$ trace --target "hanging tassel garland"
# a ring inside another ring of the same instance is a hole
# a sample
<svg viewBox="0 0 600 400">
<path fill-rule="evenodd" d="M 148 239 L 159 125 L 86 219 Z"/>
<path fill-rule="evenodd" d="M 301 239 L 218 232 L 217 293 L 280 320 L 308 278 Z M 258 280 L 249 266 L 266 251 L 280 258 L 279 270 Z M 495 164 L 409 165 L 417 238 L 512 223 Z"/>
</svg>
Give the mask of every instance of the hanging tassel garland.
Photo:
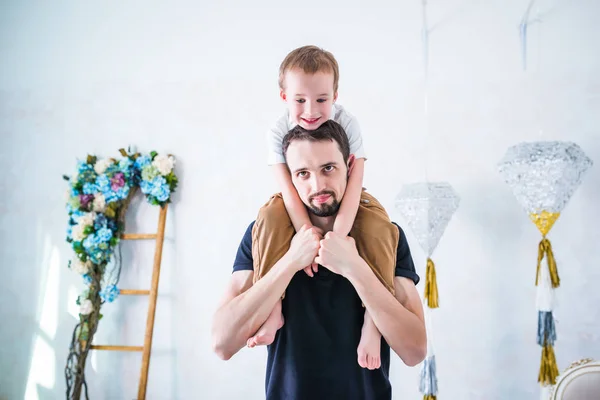
<svg viewBox="0 0 600 400">
<path fill-rule="evenodd" d="M 543 347 L 541 363 L 538 380 L 542 385 L 556 385 L 556 379 L 559 373 L 558 368 L 556 362 L 554 351 L 552 346 L 546 343 Z"/>
<path fill-rule="evenodd" d="M 545 236 L 539 244 L 538 253 L 538 258 L 536 276 L 536 287 L 538 284 L 540 273 L 541 263 L 545 255 L 547 259 L 549 272 L 550 272 L 550 278 L 552 283 L 552 287 L 555 288 L 559 287 L 560 283 L 560 279 L 558 275 L 556 262 L 553 253 L 551 243 Z"/>
<path fill-rule="evenodd" d="M 438 291 L 436 277 L 435 266 L 432 260 L 428 257 L 427 262 L 426 272 L 425 295 L 429 308 L 438 308 L 439 304 Z"/>
<path fill-rule="evenodd" d="M 435 400 L 437 395 L 437 381 L 436 370 L 435 355 L 427 357 L 423 362 L 420 377 L 419 391 L 424 394 L 424 400 Z"/>
<path fill-rule="evenodd" d="M 538 319 L 537 342 L 541 347 L 548 345 L 553 346 L 556 340 L 556 334 L 554 320 L 553 315 L 551 311 L 538 311 Z"/>
</svg>

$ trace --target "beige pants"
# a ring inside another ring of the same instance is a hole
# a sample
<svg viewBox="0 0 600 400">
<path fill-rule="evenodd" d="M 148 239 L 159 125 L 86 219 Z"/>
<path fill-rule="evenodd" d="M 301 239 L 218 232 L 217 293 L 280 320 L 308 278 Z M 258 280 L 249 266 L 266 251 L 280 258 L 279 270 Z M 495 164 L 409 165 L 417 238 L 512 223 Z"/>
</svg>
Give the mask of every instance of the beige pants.
<svg viewBox="0 0 600 400">
<path fill-rule="evenodd" d="M 395 274 L 396 256 L 399 237 L 399 230 L 390 220 L 388 215 L 382 205 L 372 196 L 363 190 L 360 203 L 353 227 L 350 232 L 350 236 L 354 238 L 359 255 L 365 260 L 378 278 L 393 295 L 394 292 L 393 282 Z M 252 253 L 254 268 L 254 282 L 262 278 L 289 249 L 295 231 L 284 204 L 281 194 L 277 192 L 269 200 L 260 210 L 252 231 Z"/>
</svg>

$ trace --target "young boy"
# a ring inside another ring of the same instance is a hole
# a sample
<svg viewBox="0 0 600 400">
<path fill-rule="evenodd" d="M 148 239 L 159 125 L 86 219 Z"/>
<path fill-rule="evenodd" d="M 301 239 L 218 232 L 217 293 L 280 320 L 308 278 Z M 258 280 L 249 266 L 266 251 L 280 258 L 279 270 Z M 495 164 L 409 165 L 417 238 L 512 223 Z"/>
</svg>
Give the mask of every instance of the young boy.
<svg viewBox="0 0 600 400">
<path fill-rule="evenodd" d="M 335 103 L 338 95 L 339 67 L 332 54 L 315 46 L 305 46 L 294 50 L 286 56 L 280 67 L 279 76 L 280 95 L 288 109 L 268 133 L 269 163 L 272 167 L 281 193 L 275 194 L 260 210 L 252 232 L 252 249 L 254 264 L 254 278 L 255 282 L 267 273 L 270 269 L 288 250 L 292 237 L 305 224 L 312 226 L 306 207 L 297 194 L 282 153 L 282 139 L 294 126 L 299 125 L 307 130 L 314 130 L 331 118 L 340 124 L 347 133 L 350 144 L 350 150 L 356 160 L 349 174 L 347 188 L 335 220 L 333 230 L 340 235 L 351 235 L 355 240 L 360 255 L 367 262 L 384 285 L 393 293 L 393 283 L 399 230 L 393 225 L 384 209 L 377 200 L 365 192 L 362 188 L 365 156 L 360 130 L 356 119 Z M 357 350 L 360 367 L 372 369 L 380 367 L 380 350 L 381 336 L 366 310 L 360 343 Z M 284 324 L 280 300 L 267 320 L 254 336 L 247 340 L 248 347 L 272 344 L 277 330 Z M 311 277 L 319 271 L 316 263 L 307 266 L 304 271 Z M 380 238 L 391 238 L 386 241 Z"/>
</svg>

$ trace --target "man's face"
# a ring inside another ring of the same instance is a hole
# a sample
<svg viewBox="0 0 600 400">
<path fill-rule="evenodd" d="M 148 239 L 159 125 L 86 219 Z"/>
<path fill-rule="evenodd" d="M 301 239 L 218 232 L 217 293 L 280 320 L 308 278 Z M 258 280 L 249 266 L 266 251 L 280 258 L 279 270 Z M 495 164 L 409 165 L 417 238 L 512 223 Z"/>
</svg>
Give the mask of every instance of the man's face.
<svg viewBox="0 0 600 400">
<path fill-rule="evenodd" d="M 306 140 L 294 140 L 288 147 L 286 155 L 287 164 L 292 176 L 292 181 L 298 193 L 300 198 L 313 214 L 320 217 L 328 217 L 337 213 L 347 185 L 347 166 L 344 162 L 342 154 L 336 142 L 327 140 L 314 142 Z"/>
<path fill-rule="evenodd" d="M 281 97 L 287 105 L 292 121 L 307 130 L 315 130 L 331 117 L 332 106 L 337 97 L 337 93 L 333 93 L 334 81 L 333 73 L 319 72 L 313 74 L 309 74 L 297 69 L 292 69 L 286 73 L 284 81 L 285 89 L 280 92 Z"/>
</svg>

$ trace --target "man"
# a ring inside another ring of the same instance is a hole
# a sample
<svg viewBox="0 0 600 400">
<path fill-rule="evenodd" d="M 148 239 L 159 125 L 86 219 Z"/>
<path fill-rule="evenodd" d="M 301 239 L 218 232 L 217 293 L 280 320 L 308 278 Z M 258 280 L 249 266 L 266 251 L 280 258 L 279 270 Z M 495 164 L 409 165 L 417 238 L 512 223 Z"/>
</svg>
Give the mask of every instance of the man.
<svg viewBox="0 0 600 400">
<path fill-rule="evenodd" d="M 248 228 L 238 250 L 232 276 L 223 299 L 214 316 L 212 332 L 214 351 L 225 361 L 239 351 L 263 324 L 285 292 L 282 309 L 285 322 L 268 348 L 266 379 L 266 398 L 276 400 L 362 399 L 375 400 L 391 399 L 391 386 L 389 380 L 390 347 L 409 367 L 420 363 L 426 355 L 426 335 L 421 302 L 415 286 L 418 280 L 405 236 L 400 228 L 393 296 L 359 255 L 352 237 L 341 237 L 332 232 L 333 222 L 346 188 L 348 172 L 354 161 L 343 129 L 333 121 L 328 121 L 314 131 L 307 131 L 300 127 L 293 128 L 283 141 L 284 153 L 293 183 L 301 199 L 308 209 L 312 224 L 326 233 L 322 241 L 316 229 L 304 227 L 294 235 L 288 250 L 266 275 L 253 284 L 252 223 Z M 381 351 L 381 368 L 366 369 L 357 364 L 356 349 L 360 339 L 364 313 L 364 304 L 382 336 Z M 321 265 L 313 278 L 301 271 L 313 261 Z"/>
</svg>

